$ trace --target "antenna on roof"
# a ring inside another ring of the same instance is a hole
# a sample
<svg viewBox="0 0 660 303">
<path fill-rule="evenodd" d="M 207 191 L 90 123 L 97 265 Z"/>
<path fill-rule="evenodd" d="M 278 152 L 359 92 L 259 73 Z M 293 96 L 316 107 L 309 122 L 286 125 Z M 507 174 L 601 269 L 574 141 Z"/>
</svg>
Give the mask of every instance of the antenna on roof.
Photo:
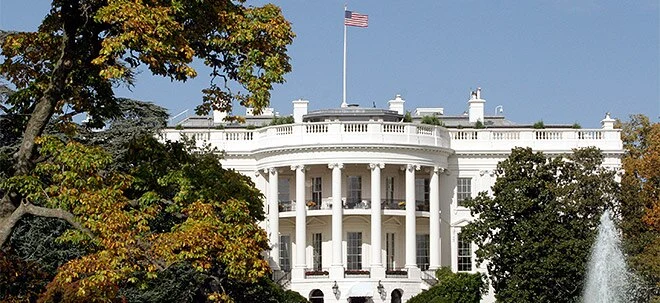
<svg viewBox="0 0 660 303">
<path fill-rule="evenodd" d="M 185 110 L 176 115 L 172 117 L 167 121 L 171 121 L 170 122 L 172 121 L 178 117 L 182 115 L 187 112 L 188 112 L 188 109 Z"/>
</svg>

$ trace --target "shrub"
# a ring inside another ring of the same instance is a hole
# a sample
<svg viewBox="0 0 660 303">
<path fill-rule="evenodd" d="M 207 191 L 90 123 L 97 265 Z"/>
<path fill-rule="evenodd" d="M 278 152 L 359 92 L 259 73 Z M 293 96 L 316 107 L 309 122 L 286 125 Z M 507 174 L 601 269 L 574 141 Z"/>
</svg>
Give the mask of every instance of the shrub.
<svg viewBox="0 0 660 303">
<path fill-rule="evenodd" d="M 408 111 L 407 111 L 404 116 L 403 121 L 404 122 L 412 122 L 412 117 L 410 112 Z"/>
<path fill-rule="evenodd" d="M 537 122 L 533 124 L 533 128 L 536 129 L 544 129 L 545 127 L 543 121 L 541 120 L 542 121 L 537 121 Z"/>
<path fill-rule="evenodd" d="M 274 117 L 271 121 L 270 125 L 276 125 L 291 124 L 295 123 L 293 116 L 285 116 L 281 117 Z"/>
<path fill-rule="evenodd" d="M 423 124 L 427 124 L 440 126 L 444 126 L 444 123 L 438 119 L 438 117 L 434 114 L 435 115 L 427 116 L 423 116 L 421 122 Z"/>
</svg>

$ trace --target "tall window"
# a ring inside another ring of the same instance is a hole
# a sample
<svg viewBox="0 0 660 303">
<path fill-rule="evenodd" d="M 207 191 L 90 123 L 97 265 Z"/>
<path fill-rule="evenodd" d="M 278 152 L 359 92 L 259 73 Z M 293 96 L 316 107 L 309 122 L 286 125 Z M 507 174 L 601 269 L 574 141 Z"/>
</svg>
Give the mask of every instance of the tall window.
<svg viewBox="0 0 660 303">
<path fill-rule="evenodd" d="M 319 272 L 322 268 L 322 234 L 320 233 L 313 233 L 312 236 L 313 259 L 313 269 Z"/>
<path fill-rule="evenodd" d="M 422 271 L 428 270 L 429 266 L 429 234 L 416 234 L 417 254 L 417 265 Z"/>
<path fill-rule="evenodd" d="M 393 233 L 386 233 L 386 268 L 387 270 L 391 270 L 395 269 L 394 265 L 395 255 L 395 250 L 394 246 L 395 242 L 395 234 Z"/>
<path fill-rule="evenodd" d="M 347 232 L 347 270 L 362 270 L 362 232 Z"/>
<path fill-rule="evenodd" d="M 280 238 L 279 248 L 280 252 L 280 266 L 281 270 L 286 271 L 290 271 L 291 269 L 291 239 L 290 235 L 281 235 Z"/>
<path fill-rule="evenodd" d="M 289 178 L 279 178 L 278 181 L 278 197 L 279 203 L 281 206 L 281 211 L 289 211 L 293 210 L 293 209 L 290 197 L 290 183 Z"/>
<path fill-rule="evenodd" d="M 467 198 L 471 198 L 471 178 L 458 178 L 457 181 L 457 200 L 458 206 L 463 206 L 463 201 L 467 199 Z"/>
<path fill-rule="evenodd" d="M 416 204 L 417 210 L 425 211 L 429 211 L 430 193 L 430 182 L 429 178 L 422 178 L 418 179 L 415 179 L 415 190 Z"/>
<path fill-rule="evenodd" d="M 472 257 L 471 242 L 463 240 L 461 233 L 460 232 L 457 236 L 458 249 L 457 254 L 457 259 L 458 271 L 472 271 Z"/>
<path fill-rule="evenodd" d="M 316 178 L 312 178 L 312 200 L 315 204 L 315 205 L 319 206 L 321 205 L 322 195 L 322 181 L 321 177 L 314 177 Z"/>
<path fill-rule="evenodd" d="M 387 177 L 386 180 L 386 196 L 385 198 L 388 203 L 394 203 L 394 177 Z"/>
<path fill-rule="evenodd" d="M 354 208 L 354 206 L 362 201 L 361 190 L 361 176 L 348 176 L 348 183 L 347 200 L 347 204 L 348 208 Z"/>
<path fill-rule="evenodd" d="M 290 187 L 289 178 L 279 178 L 278 183 L 278 198 L 280 202 L 286 202 L 290 201 Z"/>
</svg>

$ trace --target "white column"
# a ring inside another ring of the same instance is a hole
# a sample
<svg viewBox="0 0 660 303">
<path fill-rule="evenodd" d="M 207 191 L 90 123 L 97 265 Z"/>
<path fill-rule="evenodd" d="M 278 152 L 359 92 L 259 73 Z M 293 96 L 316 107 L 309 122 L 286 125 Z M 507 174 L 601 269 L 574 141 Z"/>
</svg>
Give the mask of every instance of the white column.
<svg viewBox="0 0 660 303">
<path fill-rule="evenodd" d="M 406 212 L 405 235 L 406 237 L 405 242 L 406 246 L 405 253 L 406 254 L 405 261 L 405 268 L 417 268 L 416 259 L 416 220 L 415 181 L 415 171 L 419 170 L 419 166 L 410 164 L 406 166 L 405 187 L 405 194 L 406 202 L 405 208 Z"/>
<path fill-rule="evenodd" d="M 382 237 L 382 226 L 381 197 L 381 169 L 384 168 L 384 163 L 371 163 L 369 166 L 371 170 L 371 246 L 372 250 L 371 261 L 371 274 L 372 278 L 385 278 L 385 270 L 383 266 L 381 253 L 382 245 L 381 241 Z"/>
<path fill-rule="evenodd" d="M 269 222 L 271 249 L 270 255 L 272 259 L 272 263 L 271 266 L 273 270 L 279 270 L 280 255 L 279 238 L 279 212 L 278 189 L 278 180 L 279 176 L 277 168 L 270 168 L 266 170 L 268 175 L 269 189 L 268 188 Z"/>
<path fill-rule="evenodd" d="M 429 247 L 430 259 L 429 270 L 435 270 L 440 267 L 440 208 L 439 185 L 439 174 L 442 170 L 442 168 L 435 167 L 431 170 L 430 177 L 430 189 L 429 194 L 430 198 L 429 239 Z"/>
<path fill-rule="evenodd" d="M 304 279 L 304 270 L 306 266 L 306 217 L 305 190 L 305 169 L 303 165 L 295 165 L 290 168 L 296 172 L 296 251 L 296 255 L 294 262 L 295 273 L 292 272 L 292 276 L 295 274 L 296 278 Z"/>
<path fill-rule="evenodd" d="M 330 279 L 343 278 L 343 272 L 342 241 L 343 232 L 342 225 L 343 207 L 341 197 L 341 180 L 343 164 L 337 163 L 327 165 L 332 171 L 332 226 L 331 224 L 332 232 L 332 258 L 330 274 Z"/>
</svg>

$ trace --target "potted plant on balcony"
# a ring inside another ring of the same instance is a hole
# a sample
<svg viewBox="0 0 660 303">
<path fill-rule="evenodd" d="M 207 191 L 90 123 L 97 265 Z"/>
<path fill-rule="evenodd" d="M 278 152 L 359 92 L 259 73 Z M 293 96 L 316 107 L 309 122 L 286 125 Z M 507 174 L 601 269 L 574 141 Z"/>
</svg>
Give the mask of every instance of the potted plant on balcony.
<svg viewBox="0 0 660 303">
<path fill-rule="evenodd" d="M 305 272 L 305 276 L 309 276 L 313 277 L 320 276 L 328 276 L 329 274 L 329 272 L 325 270 L 311 270 Z"/>
<path fill-rule="evenodd" d="M 403 270 L 389 269 L 390 270 L 386 270 L 386 275 L 399 276 L 407 276 L 407 271 Z"/>
<path fill-rule="evenodd" d="M 359 276 L 366 275 L 370 275 L 370 271 L 368 270 L 345 270 L 345 275 L 361 275 Z"/>
<path fill-rule="evenodd" d="M 308 201 L 307 200 L 306 205 L 311 208 L 316 206 L 316 202 L 312 201 Z"/>
</svg>

